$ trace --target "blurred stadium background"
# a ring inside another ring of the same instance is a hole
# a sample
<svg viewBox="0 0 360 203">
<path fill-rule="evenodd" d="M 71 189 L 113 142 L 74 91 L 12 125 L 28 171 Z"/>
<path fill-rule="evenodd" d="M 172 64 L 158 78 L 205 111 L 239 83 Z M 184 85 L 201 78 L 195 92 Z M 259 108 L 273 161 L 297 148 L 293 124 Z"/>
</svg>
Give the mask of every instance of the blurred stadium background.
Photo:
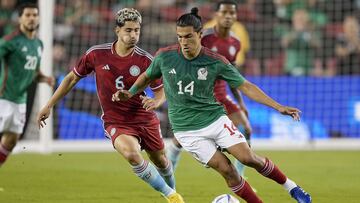
<svg viewBox="0 0 360 203">
<path fill-rule="evenodd" d="M 235 26 L 242 44 L 242 74 L 265 90 L 270 95 L 281 103 L 298 107 L 302 110 L 302 120 L 298 123 L 278 114 L 273 110 L 255 103 L 245 98 L 253 128 L 253 145 L 255 149 L 360 149 L 360 30 L 359 26 L 360 8 L 360 0 L 238 0 L 238 22 Z M 55 76 L 58 84 L 85 51 L 92 45 L 115 41 L 113 14 L 122 7 L 134 7 L 141 11 L 143 17 L 142 32 L 139 46 L 153 54 L 159 48 L 176 42 L 175 26 L 174 22 L 178 16 L 194 6 L 198 6 L 204 23 L 212 20 L 215 1 L 197 0 L 39 0 L 41 16 L 40 37 L 45 43 L 45 50 L 42 68 L 44 72 Z M 54 109 L 53 119 L 45 129 L 39 132 L 34 120 L 39 107 L 45 103 L 52 92 L 47 87 L 40 85 L 35 96 L 36 85 L 30 90 L 28 112 L 30 118 L 25 132 L 15 151 L 20 152 L 85 151 L 112 151 L 111 143 L 105 139 L 100 117 L 102 112 L 97 99 L 94 78 L 90 76 L 81 81 Z M 15 6 L 27 0 L 0 0 L 0 35 L 5 35 L 16 27 L 16 17 Z M 162 131 L 165 137 L 171 137 L 165 107 L 157 112 L 162 121 Z"/>
</svg>

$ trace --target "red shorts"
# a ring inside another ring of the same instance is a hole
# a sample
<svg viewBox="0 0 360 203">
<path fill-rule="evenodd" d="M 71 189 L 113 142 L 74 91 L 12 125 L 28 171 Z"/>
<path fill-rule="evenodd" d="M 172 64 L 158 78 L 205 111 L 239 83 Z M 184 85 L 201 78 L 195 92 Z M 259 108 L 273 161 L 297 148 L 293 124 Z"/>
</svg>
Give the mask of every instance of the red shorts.
<svg viewBox="0 0 360 203">
<path fill-rule="evenodd" d="M 158 151 L 164 149 L 164 143 L 162 137 L 159 123 L 158 122 L 151 125 L 146 126 L 144 125 L 131 125 L 123 124 L 125 125 L 118 124 L 106 125 L 106 132 L 108 137 L 111 138 L 113 145 L 116 138 L 121 135 L 127 135 L 136 137 L 139 141 L 142 150 L 143 149 L 149 151 Z"/>
<path fill-rule="evenodd" d="M 227 115 L 231 115 L 232 113 L 239 112 L 241 110 L 239 106 L 239 105 L 236 104 L 228 94 L 227 96 L 220 99 L 217 101 L 219 102 L 223 105 L 227 113 Z"/>
</svg>

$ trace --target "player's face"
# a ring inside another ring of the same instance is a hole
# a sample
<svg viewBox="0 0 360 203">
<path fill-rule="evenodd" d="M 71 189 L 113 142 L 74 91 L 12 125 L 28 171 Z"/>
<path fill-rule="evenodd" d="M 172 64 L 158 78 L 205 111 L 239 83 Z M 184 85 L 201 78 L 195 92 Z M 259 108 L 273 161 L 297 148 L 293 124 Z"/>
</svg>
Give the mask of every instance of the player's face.
<svg viewBox="0 0 360 203">
<path fill-rule="evenodd" d="M 19 18 L 19 22 L 20 26 L 21 26 L 27 31 L 32 32 L 36 30 L 38 28 L 39 24 L 39 16 L 38 9 L 36 8 L 25 8 L 23 11 L 22 15 Z"/>
<path fill-rule="evenodd" d="M 183 27 L 177 26 L 177 30 L 176 28 L 177 33 L 178 41 L 181 47 L 182 51 L 184 55 L 193 56 L 201 46 L 201 32 L 196 32 L 192 26 L 187 26 Z"/>
<path fill-rule="evenodd" d="M 125 26 L 119 27 L 117 26 L 115 31 L 117 35 L 119 41 L 123 44 L 129 48 L 136 47 L 134 46 L 138 43 L 140 34 L 140 23 L 133 21 L 126 21 L 124 25 Z"/>
<path fill-rule="evenodd" d="M 231 4 L 221 4 L 218 11 L 216 13 L 216 18 L 220 26 L 226 28 L 230 28 L 236 20 L 237 19 L 236 6 Z"/>
</svg>

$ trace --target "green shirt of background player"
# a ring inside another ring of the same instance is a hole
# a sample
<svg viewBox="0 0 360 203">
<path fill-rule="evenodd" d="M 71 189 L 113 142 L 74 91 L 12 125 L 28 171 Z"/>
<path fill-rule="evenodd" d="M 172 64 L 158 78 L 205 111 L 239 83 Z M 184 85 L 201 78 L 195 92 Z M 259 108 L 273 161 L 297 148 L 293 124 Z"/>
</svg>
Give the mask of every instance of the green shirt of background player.
<svg viewBox="0 0 360 203">
<path fill-rule="evenodd" d="M 193 8 L 190 13 L 182 15 L 177 21 L 176 30 L 179 44 L 159 51 L 149 68 L 137 80 L 129 90 L 119 90 L 113 96 L 113 101 L 125 101 L 147 86 L 152 80 L 162 77 L 169 110 L 169 116 L 176 138 L 186 151 L 190 152 L 199 162 L 212 168 L 222 175 L 230 189 L 247 202 L 256 203 L 262 202 L 259 197 L 255 194 L 247 182 L 239 175 L 230 161 L 217 147 L 218 146 L 226 150 L 242 163 L 257 170 L 262 175 L 273 180 L 282 185 L 298 202 L 311 203 L 311 197 L 295 183 L 286 177 L 278 167 L 270 160 L 254 153 L 249 147 L 244 137 L 225 114 L 223 108 L 215 102 L 213 94 L 214 80 L 221 79 L 227 81 L 230 86 L 237 88 L 252 99 L 275 109 L 285 115 L 290 115 L 295 120 L 300 120 L 298 109 L 281 105 L 268 96 L 255 85 L 244 79 L 226 59 L 204 47 L 200 44 L 202 26 L 200 17 L 197 8 Z"/>
<path fill-rule="evenodd" d="M 0 133 L 2 133 L 0 147 L 0 166 L 4 163 L 6 159 L 15 146 L 19 135 L 23 132 L 24 122 L 25 124 L 26 104 L 27 90 L 31 83 L 35 80 L 48 83 L 52 87 L 55 81 L 53 77 L 44 76 L 39 69 L 40 62 L 43 46 L 41 41 L 37 38 L 36 33 L 39 26 L 39 11 L 37 5 L 33 4 L 22 4 L 19 9 L 19 29 L 4 37 L 0 41 L 0 60 L 1 64 L 0 83 L 0 104 L 1 108 L 0 115 Z"/>
</svg>

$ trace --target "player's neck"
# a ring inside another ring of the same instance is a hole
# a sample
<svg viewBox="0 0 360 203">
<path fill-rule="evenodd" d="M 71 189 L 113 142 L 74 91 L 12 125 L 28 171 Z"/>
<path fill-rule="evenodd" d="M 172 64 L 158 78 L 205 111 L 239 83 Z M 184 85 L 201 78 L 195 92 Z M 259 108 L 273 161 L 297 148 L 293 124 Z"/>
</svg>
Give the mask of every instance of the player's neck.
<svg viewBox="0 0 360 203">
<path fill-rule="evenodd" d="M 215 26 L 215 28 L 217 35 L 221 37 L 221 38 L 225 38 L 229 36 L 230 34 L 230 28 L 223 27 L 219 26 Z"/>
<path fill-rule="evenodd" d="M 20 30 L 26 37 L 30 39 L 34 39 L 36 36 L 36 30 L 31 31 L 27 30 L 24 26 L 20 25 Z"/>
<path fill-rule="evenodd" d="M 115 45 L 115 50 L 118 55 L 122 57 L 126 57 L 127 56 L 131 53 L 132 53 L 135 47 L 128 47 L 123 44 L 121 44 L 118 40 Z"/>
<path fill-rule="evenodd" d="M 198 46 L 195 51 L 187 54 L 183 52 L 182 52 L 184 57 L 189 60 L 191 60 L 195 58 L 200 54 L 202 46 Z"/>
</svg>

